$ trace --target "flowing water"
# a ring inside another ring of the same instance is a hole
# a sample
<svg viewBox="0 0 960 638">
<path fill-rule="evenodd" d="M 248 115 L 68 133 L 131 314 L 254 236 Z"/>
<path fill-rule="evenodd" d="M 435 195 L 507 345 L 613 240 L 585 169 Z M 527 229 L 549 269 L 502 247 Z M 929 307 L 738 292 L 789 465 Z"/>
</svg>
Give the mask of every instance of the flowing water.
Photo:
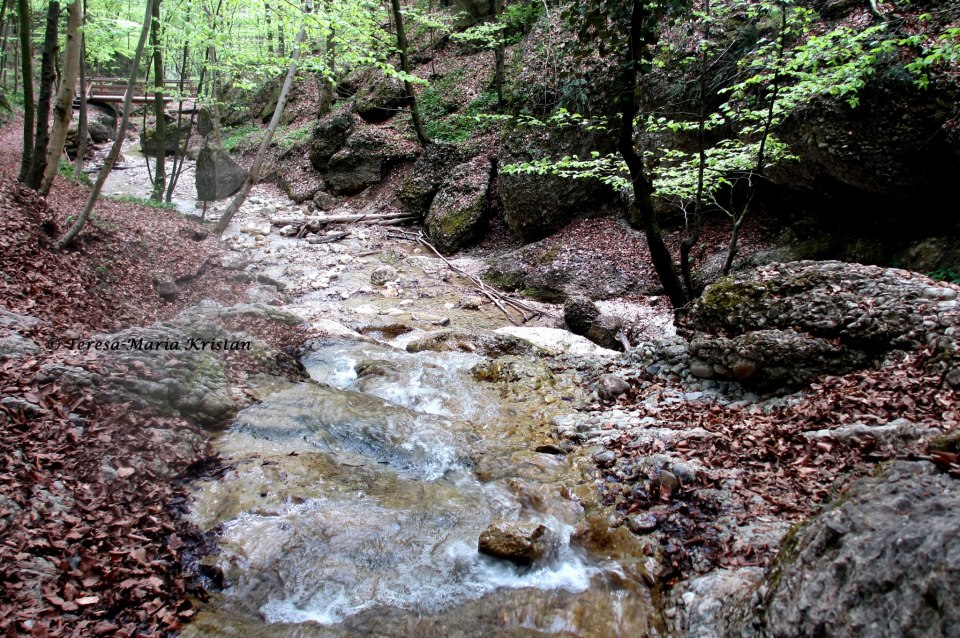
<svg viewBox="0 0 960 638">
<path fill-rule="evenodd" d="M 317 339 L 303 360 L 312 380 L 300 383 L 261 379 L 250 388 L 260 401 L 244 410 L 213 443 L 228 465 L 224 474 L 193 484 L 192 520 L 202 529 L 215 531 L 220 552 L 204 560 L 222 571 L 227 588 L 212 595 L 183 636 L 466 636 L 654 636 L 652 596 L 643 579 L 642 550 L 627 529 L 609 530 L 605 518 L 591 513 L 596 486 L 588 453 L 564 455 L 536 452 L 537 446 L 553 442 L 551 420 L 583 398 L 573 378 L 538 357 L 506 357 L 494 362 L 475 354 L 443 352 L 408 353 L 403 342 L 424 333 L 419 328 L 407 336 L 379 341 L 358 335 Z M 345 258 L 335 248 L 330 287 L 297 298 L 287 306 L 309 319 L 356 316 L 414 324 L 428 312 L 446 312 L 453 325 L 475 329 L 504 325 L 502 317 L 451 308 L 442 295 L 457 296 L 440 261 L 412 255 L 404 267 L 419 287 L 401 314 L 399 298 L 354 294 L 380 262 Z M 478 537 L 494 520 L 541 524 L 549 528 L 550 550 L 528 567 L 479 553 Z M 290 273 L 304 242 L 268 236 L 269 248 L 256 254 L 270 273 Z M 113 178 L 114 189 L 137 189 L 146 175 L 132 150 L 126 160 L 137 165 Z M 359 252 L 369 246 L 346 243 L 345 251 Z M 311 254 L 300 262 L 315 266 L 319 258 Z M 179 205 L 193 210 L 188 196 Z"/>
</svg>

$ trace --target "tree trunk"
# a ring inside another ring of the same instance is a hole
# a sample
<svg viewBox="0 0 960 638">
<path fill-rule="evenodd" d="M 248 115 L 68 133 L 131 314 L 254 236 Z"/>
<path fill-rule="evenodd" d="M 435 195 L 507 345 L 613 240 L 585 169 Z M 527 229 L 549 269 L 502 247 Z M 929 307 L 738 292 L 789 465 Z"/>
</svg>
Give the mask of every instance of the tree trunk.
<svg viewBox="0 0 960 638">
<path fill-rule="evenodd" d="M 81 52 L 79 64 L 79 102 L 78 147 L 74 165 L 73 176 L 74 180 L 78 179 L 83 170 L 83 166 L 88 146 L 88 136 L 89 138 L 87 103 L 86 88 L 86 62 L 85 35 L 81 33 Z M 86 10 L 85 15 L 84 21 L 86 21 Z"/>
<path fill-rule="evenodd" d="M 70 123 L 72 118 L 74 93 L 80 62 L 82 38 L 81 31 L 83 16 L 81 0 L 75 0 L 69 7 L 65 49 L 60 82 L 54 112 L 54 120 L 46 157 L 45 166 L 38 192 L 42 195 L 47 195 L 58 171 L 59 160 L 63 151 Z"/>
<path fill-rule="evenodd" d="M 60 11 L 59 2 L 50 2 L 48 8 L 43 52 L 41 62 L 41 68 L 40 91 L 37 103 L 36 126 L 31 164 L 25 183 L 30 189 L 39 190 L 47 163 L 47 150 L 49 142 L 49 124 L 50 106 L 54 83 L 56 78 L 56 63 L 58 47 L 58 27 Z"/>
<path fill-rule="evenodd" d="M 162 201 L 166 185 L 166 165 L 165 161 L 166 147 L 166 123 L 165 119 L 164 84 L 165 79 L 162 55 L 161 41 L 160 0 L 154 0 L 150 40 L 153 49 L 154 83 L 155 88 L 154 97 L 155 136 L 157 152 L 156 167 L 151 198 L 155 201 Z"/>
<path fill-rule="evenodd" d="M 620 98 L 620 110 L 621 118 L 618 149 L 628 167 L 633 187 L 634 196 L 632 207 L 646 237 L 654 268 L 661 284 L 675 309 L 687 304 L 688 300 L 673 263 L 672 257 L 664 242 L 652 199 L 653 188 L 651 180 L 647 177 L 642 158 L 635 150 L 633 140 L 633 123 L 637 113 L 636 92 L 637 70 L 643 59 L 641 48 L 644 44 L 644 30 L 650 14 L 644 4 L 645 0 L 633 0 L 627 59 L 623 68 L 622 80 L 624 93 Z"/>
<path fill-rule="evenodd" d="M 10 0 L 3 0 L 0 10 L 0 31 L 2 31 L 2 35 L 0 35 L 0 89 L 5 91 L 7 86 L 6 76 L 7 48 L 7 44 L 9 28 L 9 22 L 7 13 Z"/>
<path fill-rule="evenodd" d="M 408 55 L 408 46 L 402 14 L 399 0 L 390 0 L 396 29 L 396 35 L 401 61 L 401 68 L 404 73 L 409 74 L 410 70 Z M 423 147 L 430 145 L 431 141 L 424 130 L 414 89 L 411 83 L 405 79 L 404 86 L 411 103 L 411 117 L 418 140 Z"/>
<path fill-rule="evenodd" d="M 34 102 L 31 36 L 31 17 L 30 0 L 18 0 L 19 21 L 20 51 L 23 84 L 24 106 L 23 129 L 23 143 L 21 163 L 18 180 L 24 182 L 29 172 L 32 161 L 32 155 L 35 117 Z"/>
<path fill-rule="evenodd" d="M 243 204 L 253 186 L 257 181 L 266 151 L 279 124 L 286 104 L 296 71 L 302 44 L 306 34 L 306 17 L 296 39 L 288 71 L 280 93 L 274 113 L 251 167 L 247 178 L 241 188 L 222 215 L 214 229 L 215 233 L 219 236 L 225 231 L 232 218 Z M 311 14 L 312 4 L 311 0 L 307 0 L 305 10 L 306 15 Z"/>
<path fill-rule="evenodd" d="M 692 299 L 700 295 L 694 283 L 692 275 L 692 250 L 699 240 L 702 222 L 706 156 L 705 128 L 707 113 L 708 88 L 707 83 L 708 60 L 711 20 L 711 11 L 710 0 L 703 0 L 703 9 L 705 17 L 703 39 L 707 44 L 701 47 L 700 53 L 698 86 L 699 94 L 697 138 L 698 142 L 698 159 L 697 182 L 692 223 L 688 223 L 686 235 L 681 242 L 680 255 L 681 272 L 688 296 Z"/>
<path fill-rule="evenodd" d="M 499 32 L 497 44 L 494 50 L 495 62 L 495 69 L 494 80 L 497 96 L 498 112 L 504 109 L 503 87 L 504 75 L 504 63 L 505 55 L 503 39 L 503 33 Z M 493 0 L 493 18 L 495 22 L 499 20 L 502 12 L 502 0 Z"/>
<path fill-rule="evenodd" d="M 119 157 L 128 124 L 137 77 L 138 71 L 149 32 L 153 13 L 153 0 L 147 0 L 144 21 L 132 64 L 127 88 L 125 92 L 121 120 L 117 136 L 92 188 L 82 211 L 72 226 L 56 243 L 56 247 L 59 251 L 70 245 L 85 225 L 98 199 L 104 184 L 109 174 Z"/>
<path fill-rule="evenodd" d="M 788 7 L 786 2 L 780 2 L 781 13 L 780 30 L 778 41 L 777 65 L 772 82 L 773 89 L 769 102 L 766 116 L 757 154 L 757 163 L 754 173 L 759 176 L 764 176 L 765 153 L 767 142 L 769 138 L 773 123 L 776 104 L 781 86 L 786 44 L 788 21 Z M 728 275 L 731 269 L 738 250 L 739 231 L 749 213 L 756 194 L 756 188 L 751 174 L 749 181 L 749 193 L 746 201 L 739 215 L 735 217 L 731 233 L 727 256 L 722 272 L 724 276 Z"/>
<path fill-rule="evenodd" d="M 172 171 L 164 199 L 167 204 L 171 203 L 173 193 L 182 172 L 185 154 L 181 152 L 181 148 L 179 144 L 179 132 L 182 128 L 183 112 L 183 100 L 189 57 L 189 43 L 185 43 L 183 49 L 182 60 L 179 72 L 180 79 L 178 87 L 178 104 L 177 119 L 178 143 L 176 147 L 172 164 Z M 192 109 L 189 124 L 189 130 L 193 131 L 194 119 L 196 109 Z M 184 146 L 186 147 L 190 141 L 186 140 Z"/>
</svg>

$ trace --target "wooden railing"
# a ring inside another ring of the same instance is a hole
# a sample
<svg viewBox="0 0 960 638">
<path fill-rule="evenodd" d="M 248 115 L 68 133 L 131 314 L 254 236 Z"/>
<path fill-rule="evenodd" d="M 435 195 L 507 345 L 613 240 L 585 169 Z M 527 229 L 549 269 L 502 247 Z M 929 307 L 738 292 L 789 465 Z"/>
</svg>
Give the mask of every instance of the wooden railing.
<svg viewBox="0 0 960 638">
<path fill-rule="evenodd" d="M 128 82 L 123 78 L 95 77 L 86 79 L 86 84 L 83 88 L 87 101 L 98 102 L 122 102 L 126 91 Z M 138 82 L 134 87 L 133 102 L 138 103 L 153 103 L 156 99 L 156 91 L 154 83 Z M 180 90 L 181 80 L 167 80 L 163 82 L 164 92 L 162 98 L 163 102 L 171 102 L 178 98 L 174 97 Z M 183 84 L 184 99 L 189 99 L 188 96 L 195 96 L 197 89 L 196 83 L 192 80 L 185 80 Z"/>
</svg>

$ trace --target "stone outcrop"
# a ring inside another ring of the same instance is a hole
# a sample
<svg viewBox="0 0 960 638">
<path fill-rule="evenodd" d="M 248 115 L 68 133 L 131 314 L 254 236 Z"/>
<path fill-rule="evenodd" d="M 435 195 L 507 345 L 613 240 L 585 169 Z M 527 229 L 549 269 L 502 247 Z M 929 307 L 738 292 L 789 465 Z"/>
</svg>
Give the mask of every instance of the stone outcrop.
<svg viewBox="0 0 960 638">
<path fill-rule="evenodd" d="M 398 198 L 409 211 L 417 215 L 426 215 L 435 196 L 449 176 L 451 170 L 463 162 L 463 153 L 456 145 L 442 143 L 434 143 L 424 150 L 414 163 L 410 171 L 404 179 L 398 193 Z"/>
<path fill-rule="evenodd" d="M 574 179 L 530 173 L 502 173 L 498 176 L 498 193 L 502 200 L 505 221 L 513 233 L 526 243 L 542 239 L 566 224 L 578 215 L 597 210 L 613 199 L 613 190 L 594 179 Z M 527 131 L 514 130 L 505 134 L 502 140 L 498 164 L 502 166 L 547 158 L 559 159 L 564 156 L 587 157 L 591 151 L 600 148 L 600 141 L 596 135 L 579 133 L 566 129 Z"/>
<path fill-rule="evenodd" d="M 455 167 L 434 198 L 424 221 L 427 234 L 441 253 L 450 254 L 470 244 L 482 235 L 488 207 L 488 191 L 490 183 L 490 164 L 485 157 L 481 156 Z"/>
<path fill-rule="evenodd" d="M 690 351 L 699 377 L 714 374 L 760 385 L 803 384 L 825 374 L 839 374 L 879 362 L 893 350 L 914 351 L 928 346 L 950 370 L 947 381 L 960 381 L 960 372 L 957 368 L 958 288 L 909 271 L 835 262 L 804 262 L 770 265 L 737 277 L 728 277 L 708 287 L 692 308 L 684 328 L 690 333 Z"/>
<path fill-rule="evenodd" d="M 785 638 L 824 635 L 842 638 L 864 636 L 954 636 L 960 619 L 960 483 L 928 463 L 898 461 L 880 477 L 863 479 L 852 486 L 844 498 L 793 532 L 785 542 L 768 573 L 748 604 L 728 608 L 722 619 L 730 636 Z"/>
<path fill-rule="evenodd" d="M 389 130 L 382 128 L 359 129 L 349 136 L 344 147 L 334 153 L 327 163 L 324 176 L 329 192 L 338 195 L 353 195 L 380 182 L 390 167 L 403 160 L 413 159 L 415 150 L 404 146 L 401 141 L 392 136 Z"/>
<path fill-rule="evenodd" d="M 324 171 L 333 155 L 345 145 L 350 134 L 356 125 L 353 114 L 348 109 L 341 109 L 322 119 L 314 129 L 310 149 L 310 158 L 314 168 L 320 171 Z"/>
<path fill-rule="evenodd" d="M 396 78 L 388 77 L 378 74 L 363 85 L 354 100 L 354 111 L 366 122 L 378 123 L 387 120 L 396 114 L 398 110 L 409 104 L 410 101 L 402 81 Z"/>
</svg>

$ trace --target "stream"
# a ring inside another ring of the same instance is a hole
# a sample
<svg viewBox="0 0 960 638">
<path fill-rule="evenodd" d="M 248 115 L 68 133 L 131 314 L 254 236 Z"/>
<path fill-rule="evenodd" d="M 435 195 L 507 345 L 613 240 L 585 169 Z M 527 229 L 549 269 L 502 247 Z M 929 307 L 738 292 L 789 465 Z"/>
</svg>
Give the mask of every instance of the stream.
<svg viewBox="0 0 960 638">
<path fill-rule="evenodd" d="M 302 211 L 269 186 L 258 185 L 223 237 L 233 256 L 287 291 L 273 302 L 305 319 L 320 336 L 310 341 L 302 361 L 312 380 L 300 383 L 252 376 L 249 391 L 258 399 L 213 441 L 228 470 L 215 478 L 194 482 L 191 519 L 204 531 L 215 531 L 220 552 L 204 561 L 223 572 L 226 587 L 201 605 L 196 620 L 184 629 L 183 636 L 570 636 L 597 637 L 657 635 L 653 596 L 643 577 L 645 557 L 634 536 L 623 528 L 612 531 L 596 512 L 594 466 L 588 449 L 561 454 L 536 448 L 555 443 L 553 421 L 587 399 L 572 373 L 549 356 L 505 356 L 493 360 L 472 352 L 407 352 L 406 344 L 445 327 L 482 335 L 510 324 L 491 303 L 472 310 L 459 301 L 472 290 L 441 261 L 411 242 L 393 238 L 385 228 L 354 228 L 347 240 L 319 245 L 271 233 L 269 217 Z M 478 538 L 492 522 L 543 524 L 548 530 L 549 549 L 530 565 L 522 566 L 478 552 Z M 146 172 L 135 167 L 112 175 L 108 191 L 141 194 Z M 371 286 L 370 273 L 386 263 L 397 271 L 387 286 Z M 277 287 L 254 285 L 251 300 L 274 296 Z M 468 272 L 480 269 L 480 261 L 463 257 L 454 262 Z M 125 153 L 128 165 L 143 161 L 133 148 Z M 193 202 L 181 194 L 180 209 L 194 212 Z M 190 167 L 180 186 L 193 188 Z"/>
</svg>

